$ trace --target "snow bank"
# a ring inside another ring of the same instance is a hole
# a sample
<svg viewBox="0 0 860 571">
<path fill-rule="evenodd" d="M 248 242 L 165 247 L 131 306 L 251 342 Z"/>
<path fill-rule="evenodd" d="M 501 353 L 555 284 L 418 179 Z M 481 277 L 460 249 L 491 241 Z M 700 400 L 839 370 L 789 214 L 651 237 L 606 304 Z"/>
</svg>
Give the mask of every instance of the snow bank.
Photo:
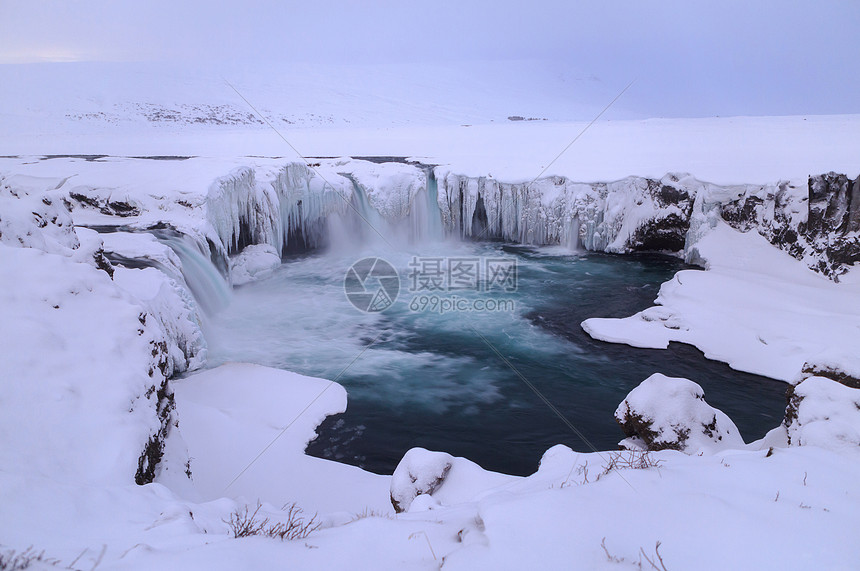
<svg viewBox="0 0 860 571">
<path fill-rule="evenodd" d="M 369 509 L 387 514 L 392 510 L 388 500 L 389 478 L 369 473 L 358 468 L 304 455 L 305 445 L 316 436 L 315 429 L 326 416 L 346 411 L 346 391 L 337 383 L 258 365 L 231 363 L 175 381 L 175 399 L 180 426 L 168 439 L 165 466 L 159 481 L 183 496 L 196 501 L 211 501 L 225 496 L 244 498 L 250 503 L 260 500 L 278 506 L 296 501 L 309 514 L 345 511 L 356 513 Z"/>
<path fill-rule="evenodd" d="M 789 444 L 799 446 L 818 446 L 822 448 L 860 450 L 860 389 L 848 387 L 835 381 L 826 378 L 813 376 L 806 379 L 790 390 L 785 422 Z"/>
<path fill-rule="evenodd" d="M 702 451 L 712 452 L 725 449 L 740 449 L 745 445 L 736 426 L 723 412 L 710 406 L 705 402 L 703 388 L 688 379 L 667 377 L 656 372 L 630 392 L 615 411 L 615 418 L 627 438 L 620 444 L 626 448 L 656 450 L 677 450 L 690 454 L 696 454 Z"/>
<path fill-rule="evenodd" d="M 144 478 L 153 468 L 147 458 L 156 453 L 169 417 L 169 389 L 166 383 L 171 361 L 164 332 L 141 304 L 117 286 L 105 272 L 63 256 L 31 248 L 10 248 L 3 245 L 0 249 L 0 291 L 3 314 L 0 344 L 3 348 L 4 364 L 2 369 L 3 405 L 0 427 L 4 442 L 0 463 L 29 474 L 50 477 L 60 472 L 68 481 L 115 483 Z"/>
<path fill-rule="evenodd" d="M 592 337 L 605 341 L 626 343 L 636 347 L 665 348 L 673 341 L 691 344 L 703 351 L 706 357 L 725 362 L 736 369 L 790 382 L 797 380 L 806 362 L 827 354 L 850 370 L 858 369 L 858 356 L 847 348 L 860 346 L 860 303 L 860 283 L 846 277 L 835 283 L 808 269 L 806 265 L 773 246 L 757 232 L 741 233 L 718 219 L 713 227 L 694 242 L 697 254 L 707 265 L 708 271 L 685 270 L 677 273 L 672 280 L 662 285 L 655 306 L 625 319 L 592 318 L 584 321 L 581 326 Z"/>
</svg>

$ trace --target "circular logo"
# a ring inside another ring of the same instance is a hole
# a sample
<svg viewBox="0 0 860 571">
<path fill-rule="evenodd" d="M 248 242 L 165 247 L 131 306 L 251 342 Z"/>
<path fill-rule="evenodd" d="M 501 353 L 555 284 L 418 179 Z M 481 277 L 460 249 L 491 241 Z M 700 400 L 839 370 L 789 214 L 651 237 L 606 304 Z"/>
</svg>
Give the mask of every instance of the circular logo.
<svg viewBox="0 0 860 571">
<path fill-rule="evenodd" d="M 391 264 L 381 258 L 371 257 L 356 261 L 347 271 L 344 280 L 344 290 L 349 301 L 358 309 L 365 312 L 380 312 L 386 310 L 395 302 L 400 290 L 400 280 L 396 270 Z"/>
</svg>

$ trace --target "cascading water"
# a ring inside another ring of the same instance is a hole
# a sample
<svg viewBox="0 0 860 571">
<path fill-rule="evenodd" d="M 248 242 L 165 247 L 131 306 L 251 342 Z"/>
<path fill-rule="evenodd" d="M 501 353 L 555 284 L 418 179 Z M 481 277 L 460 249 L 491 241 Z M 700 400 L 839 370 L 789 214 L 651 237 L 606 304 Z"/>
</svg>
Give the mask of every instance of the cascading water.
<svg viewBox="0 0 860 571">
<path fill-rule="evenodd" d="M 442 214 L 438 202 L 438 183 L 431 167 L 426 167 L 424 170 L 427 182 L 425 188 L 417 194 L 413 202 L 409 217 L 411 224 L 410 238 L 413 243 L 434 242 L 441 240 L 445 236 L 442 221 Z"/>
<path fill-rule="evenodd" d="M 231 288 L 228 282 L 212 262 L 210 258 L 200 251 L 195 243 L 187 236 L 156 232 L 156 237 L 174 251 L 181 261 L 183 276 L 196 301 L 206 314 L 212 314 L 225 307 L 229 304 L 231 297 Z"/>
<path fill-rule="evenodd" d="M 570 223 L 567 244 L 566 244 L 569 249 L 573 251 L 582 251 L 582 241 L 580 235 L 581 224 L 578 217 L 572 217 Z"/>
<path fill-rule="evenodd" d="M 384 217 L 373 205 L 365 188 L 350 174 L 341 173 L 352 182 L 353 191 L 350 203 L 351 207 L 342 214 L 332 214 L 328 224 L 328 242 L 333 250 L 346 251 L 358 248 L 389 248 L 395 244 L 403 245 L 407 244 L 412 248 L 437 243 L 445 237 L 441 211 L 438 204 L 438 191 L 437 182 L 430 167 L 425 167 L 426 185 L 412 196 L 410 202 L 408 196 L 401 196 L 402 202 L 399 209 L 402 214 L 399 218 Z"/>
</svg>

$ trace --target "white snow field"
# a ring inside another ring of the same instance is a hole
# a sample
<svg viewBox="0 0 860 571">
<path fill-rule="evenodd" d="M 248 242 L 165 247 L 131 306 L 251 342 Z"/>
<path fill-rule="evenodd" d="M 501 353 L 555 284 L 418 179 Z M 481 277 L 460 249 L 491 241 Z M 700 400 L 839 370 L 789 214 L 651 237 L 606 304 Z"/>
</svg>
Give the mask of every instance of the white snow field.
<svg viewBox="0 0 860 571">
<path fill-rule="evenodd" d="M 860 558 L 860 390 L 817 375 L 835 371 L 860 378 L 860 270 L 851 267 L 835 281 L 810 270 L 811 254 L 796 260 L 754 230 L 740 233 L 705 206 L 784 189 L 793 215 L 802 216 L 808 176 L 833 171 L 858 177 L 860 116 L 642 119 L 623 109 L 623 98 L 557 160 L 553 160 L 621 88 L 556 75 L 523 63 L 484 71 L 379 67 L 230 72 L 100 64 L 0 65 L 0 328 L 0 558 L 32 548 L 74 569 L 707 569 L 855 569 Z M 590 318 L 582 326 L 595 338 L 658 349 L 682 341 L 733 367 L 794 383 L 787 420 L 760 441 L 743 444 L 730 418 L 709 406 L 695 383 L 656 375 L 629 394 L 639 427 L 684 435 L 689 445 L 646 453 L 635 450 L 579 453 L 560 445 L 547 450 L 536 473 L 525 478 L 493 473 L 441 451 L 410 450 L 391 477 L 312 457 L 302 451 L 323 418 L 348 407 L 346 391 L 334 381 L 234 362 L 206 371 L 206 313 L 230 302 L 231 287 L 266 277 L 299 228 L 304 241 L 364 240 L 347 200 L 378 222 L 386 239 L 420 239 L 439 231 L 466 235 L 479 198 L 498 221 L 492 231 L 509 240 L 626 253 L 641 224 L 671 212 L 652 201 L 645 176 L 690 194 L 693 212 L 680 254 L 707 267 L 707 271 L 683 270 L 663 286 L 655 306 L 625 319 Z M 295 541 L 261 536 L 235 538 L 228 520 L 246 509 L 272 524 L 287 521 L 292 502 L 320 527 Z M 223 82 L 228 78 L 305 157 L 311 168 Z M 361 156 L 411 157 L 428 166 L 355 160 Z"/>
<path fill-rule="evenodd" d="M 804 264 L 775 248 L 755 232 L 741 233 L 718 221 L 717 226 L 695 244 L 698 253 L 707 264 L 708 271 L 682 271 L 662 286 L 655 306 L 625 319 L 588 318 L 582 325 L 591 336 L 605 341 L 626 343 L 637 347 L 666 348 L 671 341 L 689 343 L 703 351 L 708 358 L 726 362 L 734 368 L 790 382 L 800 380 L 801 370 L 807 362 L 822 362 L 846 371 L 856 371 L 860 362 L 860 283 L 856 269 L 836 283 L 809 270 Z"/>
</svg>

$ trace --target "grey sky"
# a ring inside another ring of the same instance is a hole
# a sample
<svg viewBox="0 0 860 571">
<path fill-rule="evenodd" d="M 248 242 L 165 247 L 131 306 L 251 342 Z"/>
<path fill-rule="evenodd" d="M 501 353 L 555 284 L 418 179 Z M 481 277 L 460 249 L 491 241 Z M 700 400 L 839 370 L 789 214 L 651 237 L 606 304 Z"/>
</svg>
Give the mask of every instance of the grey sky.
<svg viewBox="0 0 860 571">
<path fill-rule="evenodd" d="M 0 61 L 75 60 L 206 60 L 279 59 L 295 61 L 442 61 L 493 58 L 535 58 L 556 60 L 566 68 L 601 78 L 608 85 L 620 87 L 634 77 L 639 77 L 633 99 L 639 112 L 669 116 L 757 114 L 860 113 L 860 2 L 725 1 L 721 2 L 546 2 L 479 2 L 442 0 L 433 2 L 277 2 L 273 0 L 224 3 L 153 0 L 143 2 L 2 0 L 0 4 Z"/>
</svg>

